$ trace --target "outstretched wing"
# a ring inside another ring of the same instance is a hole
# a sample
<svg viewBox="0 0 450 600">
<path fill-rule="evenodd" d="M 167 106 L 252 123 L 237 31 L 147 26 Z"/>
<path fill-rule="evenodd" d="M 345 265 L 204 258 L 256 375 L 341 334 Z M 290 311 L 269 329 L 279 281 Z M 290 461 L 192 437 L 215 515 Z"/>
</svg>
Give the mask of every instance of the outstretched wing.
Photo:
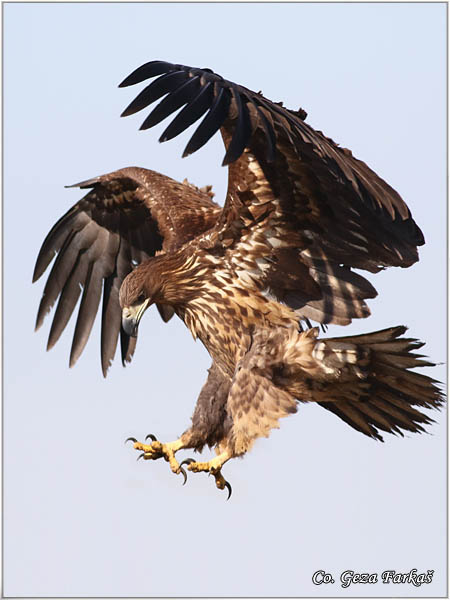
<svg viewBox="0 0 450 600">
<path fill-rule="evenodd" d="M 225 261 L 244 285 L 266 291 L 298 311 L 300 317 L 324 323 L 347 324 L 352 318 L 368 316 L 369 312 L 364 300 L 376 296 L 376 291 L 364 278 L 350 269 L 357 268 L 375 272 L 386 266 L 406 267 L 418 260 L 417 246 L 424 243 L 423 235 L 413 220 L 407 206 L 396 192 L 364 163 L 304 122 L 306 114 L 303 110 L 291 111 L 244 87 L 225 80 L 208 69 L 197 69 L 154 60 L 139 68 L 122 82 L 121 86 L 133 85 L 157 75 L 161 75 L 143 90 L 122 115 L 130 115 L 165 95 L 142 124 L 143 129 L 151 127 L 184 105 L 161 136 L 160 141 L 171 139 L 204 115 L 203 119 L 186 146 L 183 156 L 196 151 L 220 128 L 226 148 L 223 164 L 229 166 L 229 183 L 225 207 L 210 242 L 225 248 Z"/>
<path fill-rule="evenodd" d="M 48 350 L 56 343 L 66 326 L 82 293 L 70 356 L 70 366 L 74 365 L 85 347 L 93 325 L 103 291 L 101 338 L 101 363 L 104 377 L 114 356 L 119 336 L 123 363 L 131 361 L 137 339 L 129 337 L 121 327 L 121 312 L 119 302 L 119 291 L 123 280 L 133 267 L 160 252 L 170 252 L 212 226 L 221 210 L 211 199 L 210 190 L 202 191 L 190 184 L 177 182 L 163 175 L 145 169 L 127 168 L 71 186 L 92 189 L 59 220 L 46 237 L 38 256 L 33 277 L 35 282 L 57 256 L 45 286 L 37 317 L 36 328 L 41 326 L 46 315 L 59 297 L 48 340 Z M 174 314 L 170 306 L 158 306 L 162 318 L 167 321 Z"/>
</svg>

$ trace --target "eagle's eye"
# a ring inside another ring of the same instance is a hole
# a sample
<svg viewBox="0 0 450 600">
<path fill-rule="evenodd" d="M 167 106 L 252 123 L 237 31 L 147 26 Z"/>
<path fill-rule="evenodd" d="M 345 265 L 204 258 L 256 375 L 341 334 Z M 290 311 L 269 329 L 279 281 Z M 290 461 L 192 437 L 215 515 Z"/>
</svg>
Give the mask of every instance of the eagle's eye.
<svg viewBox="0 0 450 600">
<path fill-rule="evenodd" d="M 142 304 L 146 299 L 146 297 L 144 293 L 142 291 L 137 298 L 136 302 L 139 304 Z"/>
</svg>

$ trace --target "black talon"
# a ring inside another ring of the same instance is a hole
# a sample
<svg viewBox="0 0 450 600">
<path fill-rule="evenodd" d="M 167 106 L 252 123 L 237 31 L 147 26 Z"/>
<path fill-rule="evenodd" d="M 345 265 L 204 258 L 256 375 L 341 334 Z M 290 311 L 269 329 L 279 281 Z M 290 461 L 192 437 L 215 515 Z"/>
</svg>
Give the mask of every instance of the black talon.
<svg viewBox="0 0 450 600">
<path fill-rule="evenodd" d="M 190 464 L 197 461 L 194 460 L 196 459 L 191 458 L 187 458 L 180 463 L 180 467 L 185 464 L 189 465 Z"/>
<path fill-rule="evenodd" d="M 126 444 L 127 442 L 132 441 L 133 443 L 137 443 L 137 441 L 134 437 L 130 437 L 126 439 L 124 443 Z"/>
<path fill-rule="evenodd" d="M 226 481 L 225 482 L 225 486 L 228 490 L 228 494 L 227 501 L 230 499 L 232 492 L 232 488 L 230 484 Z"/>
<path fill-rule="evenodd" d="M 148 434 L 145 438 L 145 440 L 149 439 L 149 438 L 153 440 L 151 441 L 157 441 L 157 438 L 152 434 Z"/>
<path fill-rule="evenodd" d="M 143 453 L 142 453 L 138 456 L 136 460 L 138 460 L 144 457 L 145 453 L 144 451 Z"/>
<path fill-rule="evenodd" d="M 180 466 L 180 473 L 183 475 L 184 479 L 183 484 L 181 485 L 185 485 L 187 480 L 187 475 L 185 470 Z"/>
</svg>

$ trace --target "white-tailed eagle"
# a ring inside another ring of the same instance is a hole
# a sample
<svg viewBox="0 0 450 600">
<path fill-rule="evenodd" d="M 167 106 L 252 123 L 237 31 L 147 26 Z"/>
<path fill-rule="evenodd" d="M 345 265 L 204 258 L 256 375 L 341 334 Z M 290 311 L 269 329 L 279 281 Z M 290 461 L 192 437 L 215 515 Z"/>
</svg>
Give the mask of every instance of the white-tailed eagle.
<svg viewBox="0 0 450 600">
<path fill-rule="evenodd" d="M 307 124 L 304 110 L 294 111 L 206 70 L 154 60 L 140 67 L 122 82 L 122 88 L 156 77 L 122 113 L 129 116 L 162 98 L 145 120 L 142 129 L 152 127 L 181 108 L 159 139 L 170 140 L 202 117 L 201 121 L 187 145 L 183 156 L 197 151 L 220 129 L 226 149 L 223 165 L 228 165 L 228 190 L 223 209 L 213 201 L 210 187 L 200 189 L 146 169 L 129 167 L 77 184 L 91 190 L 51 229 L 39 253 L 33 280 L 40 277 L 55 257 L 38 312 L 37 328 L 58 298 L 47 347 L 56 343 L 81 297 L 70 359 L 72 367 L 87 342 L 102 296 L 101 361 L 104 376 L 114 356 L 119 337 L 123 363 L 132 359 L 140 319 L 147 308 L 155 303 L 164 321 L 176 313 L 195 337 L 200 339 L 213 358 L 208 378 L 200 393 L 190 426 L 175 442 L 161 443 L 154 436 L 148 445 L 131 438 L 144 459 L 166 458 L 173 472 L 185 475 L 184 462 L 192 472 L 206 471 L 214 475 L 218 488 L 232 490 L 220 471 L 225 462 L 248 451 L 257 438 L 268 435 L 281 418 L 297 411 L 298 402 L 315 402 L 366 435 L 381 441 L 381 432 L 423 431 L 423 425 L 432 422 L 419 408 L 438 408 L 443 400 L 435 381 L 410 369 L 433 364 L 414 352 L 424 344 L 404 335 L 406 327 L 399 326 L 357 336 L 323 339 L 310 321 L 344 325 L 370 314 L 365 300 L 376 296 L 375 288 L 353 268 L 374 273 L 387 266 L 408 267 L 418 260 L 417 248 L 425 239 L 400 196 L 364 163 Z M 218 456 L 206 462 L 177 461 L 174 454 L 182 448 L 202 449 L 206 445 L 214 447 Z"/>
</svg>

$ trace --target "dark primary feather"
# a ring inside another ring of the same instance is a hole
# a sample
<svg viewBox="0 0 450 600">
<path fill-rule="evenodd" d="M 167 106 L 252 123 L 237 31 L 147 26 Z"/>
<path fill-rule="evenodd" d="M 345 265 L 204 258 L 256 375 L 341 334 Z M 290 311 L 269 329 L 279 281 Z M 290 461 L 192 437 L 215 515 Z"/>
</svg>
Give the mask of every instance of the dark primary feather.
<svg viewBox="0 0 450 600">
<path fill-rule="evenodd" d="M 137 69 L 122 82 L 118 87 L 124 87 L 138 83 L 139 83 L 151 77 L 164 73 L 168 72 L 173 65 L 167 62 L 163 61 L 151 61 L 143 65 Z"/>
<path fill-rule="evenodd" d="M 146 120 L 142 130 L 157 124 L 163 120 L 173 112 L 185 104 L 189 99 L 193 90 L 200 91 L 199 77 L 195 77 L 187 81 L 182 85 L 173 93 L 168 95 L 154 108 L 152 112 Z"/>
<path fill-rule="evenodd" d="M 180 112 L 165 130 L 160 138 L 161 142 L 171 139 L 183 131 L 202 116 L 208 109 L 212 99 L 213 91 L 213 87 L 211 83 L 208 83 L 201 88 L 195 96 Z"/>
<path fill-rule="evenodd" d="M 179 72 L 175 73 L 169 73 L 164 75 L 145 88 L 139 95 L 125 110 L 122 114 L 122 116 L 127 116 L 135 113 L 141 110 L 167 93 L 176 90 L 179 84 L 184 83 L 187 78 L 187 74 L 183 72 Z M 155 121 L 154 125 L 159 121 Z"/>
<path fill-rule="evenodd" d="M 54 303 L 58 300 L 48 340 L 48 350 L 55 344 L 64 330 L 81 296 L 70 356 L 70 366 L 74 365 L 86 345 L 103 294 L 101 332 L 101 365 L 105 376 L 114 356 L 119 336 L 123 363 L 130 361 L 137 341 L 127 335 L 121 326 L 121 311 L 119 303 L 119 291 L 123 280 L 134 267 L 161 251 L 171 251 L 210 227 L 221 210 L 211 200 L 210 196 L 187 183 L 180 183 L 146 169 L 129 168 L 81 182 L 76 187 L 91 188 L 87 195 L 66 213 L 53 227 L 44 242 L 38 256 L 32 281 L 39 279 L 54 258 L 54 263 L 45 286 L 37 317 L 36 328 L 40 327 Z M 166 322 L 174 314 L 170 306 L 157 306 L 162 317 Z"/>
<path fill-rule="evenodd" d="M 199 126 L 186 147 L 183 156 L 190 154 L 203 145 L 223 124 L 224 119 L 229 116 L 228 112 L 219 109 L 228 108 L 231 102 L 233 111 L 238 115 L 239 125 L 235 134 L 235 140 L 231 151 L 224 159 L 224 165 L 238 158 L 248 140 L 247 101 L 253 105 L 253 109 L 259 112 L 259 106 L 264 104 L 264 98 L 245 88 L 227 80 L 207 69 L 202 69 L 187 67 L 183 65 L 166 63 L 162 61 L 153 61 L 137 69 L 121 83 L 119 87 L 126 87 L 143 81 L 157 75 L 162 75 L 150 87 L 161 80 L 163 85 L 169 75 L 173 82 L 176 75 L 184 82 L 183 76 L 193 78 L 201 77 L 200 84 L 202 88 L 213 91 L 208 99 L 209 103 L 202 111 L 193 109 L 198 103 L 197 90 L 193 90 L 185 96 L 186 102 L 186 110 L 183 116 L 176 115 L 178 133 L 184 130 L 201 117 L 208 108 L 210 109 L 204 122 Z M 121 116 L 127 116 L 131 107 L 133 113 L 140 109 L 134 110 L 134 103 L 141 104 L 138 100 L 148 87 L 130 105 Z M 141 128 L 145 129 L 152 126 L 151 114 L 144 122 Z M 197 141 L 202 138 L 206 138 L 199 146 Z M 271 148 L 269 139 L 268 152 L 269 157 Z M 170 137 L 165 137 L 162 141 L 166 141 Z M 176 89 L 171 92 L 177 94 Z M 267 135 L 271 136 L 268 130 Z"/>
<path fill-rule="evenodd" d="M 183 157 L 188 156 L 200 148 L 218 131 L 227 115 L 230 103 L 230 99 L 223 88 L 214 83 L 214 99 L 208 112 L 192 136 L 183 153 Z"/>
</svg>

